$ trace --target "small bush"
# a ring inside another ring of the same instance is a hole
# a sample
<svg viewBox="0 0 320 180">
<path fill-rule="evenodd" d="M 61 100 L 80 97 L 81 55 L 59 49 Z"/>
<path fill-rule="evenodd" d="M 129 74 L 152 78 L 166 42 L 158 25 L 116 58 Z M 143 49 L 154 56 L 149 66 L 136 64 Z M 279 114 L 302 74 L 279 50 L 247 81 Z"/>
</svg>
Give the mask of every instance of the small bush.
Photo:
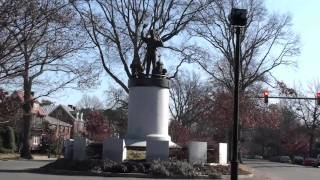
<svg viewBox="0 0 320 180">
<path fill-rule="evenodd" d="M 193 167 L 190 163 L 182 161 L 154 161 L 150 169 L 152 175 L 152 172 L 154 167 L 152 166 L 154 166 L 160 170 L 163 170 L 162 166 L 163 167 L 168 171 L 170 176 L 182 176 L 191 177 L 195 175 L 196 175 L 193 169 Z M 163 175 L 166 173 L 162 174 Z"/>
<path fill-rule="evenodd" d="M 146 173 L 146 169 L 144 164 L 141 162 L 132 161 L 129 161 L 122 163 L 126 166 L 129 173 Z"/>
<path fill-rule="evenodd" d="M 164 163 L 162 163 L 158 161 L 156 162 L 154 162 L 151 166 L 149 172 L 152 176 L 157 177 L 165 177 L 170 176 L 170 173 L 165 166 Z"/>
<path fill-rule="evenodd" d="M 129 172 L 128 171 L 128 169 L 126 165 L 125 164 L 119 163 L 109 160 L 105 160 L 103 163 L 102 170 L 105 172 L 123 173 Z"/>
<path fill-rule="evenodd" d="M 190 163 L 182 161 L 178 161 L 176 162 L 170 162 L 169 165 L 169 171 L 175 175 L 179 175 L 191 177 L 192 176 L 194 176 L 194 172 L 193 167 Z"/>
</svg>

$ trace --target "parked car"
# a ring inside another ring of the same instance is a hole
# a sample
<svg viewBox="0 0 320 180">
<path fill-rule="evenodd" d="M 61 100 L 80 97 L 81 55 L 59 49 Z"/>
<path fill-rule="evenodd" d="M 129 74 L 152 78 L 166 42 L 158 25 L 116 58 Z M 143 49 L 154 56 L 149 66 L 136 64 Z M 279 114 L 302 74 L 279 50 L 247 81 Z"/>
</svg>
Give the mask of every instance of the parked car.
<svg viewBox="0 0 320 180">
<path fill-rule="evenodd" d="M 303 165 L 304 159 L 302 156 L 294 156 L 293 159 L 293 163 L 296 164 Z"/>
<path fill-rule="evenodd" d="M 292 162 L 289 156 L 280 156 L 279 162 L 284 163 L 291 163 Z"/>
<path fill-rule="evenodd" d="M 304 158 L 303 165 L 306 166 L 311 166 L 315 167 L 318 166 L 318 160 L 315 158 L 306 158 L 305 160 Z"/>
<path fill-rule="evenodd" d="M 263 159 L 263 156 L 257 155 L 256 156 L 255 154 L 254 159 Z"/>
<path fill-rule="evenodd" d="M 241 157 L 248 159 L 263 159 L 263 156 L 259 155 L 244 155 Z"/>
<path fill-rule="evenodd" d="M 270 161 L 275 162 L 280 162 L 280 156 L 274 156 L 270 158 Z"/>
</svg>

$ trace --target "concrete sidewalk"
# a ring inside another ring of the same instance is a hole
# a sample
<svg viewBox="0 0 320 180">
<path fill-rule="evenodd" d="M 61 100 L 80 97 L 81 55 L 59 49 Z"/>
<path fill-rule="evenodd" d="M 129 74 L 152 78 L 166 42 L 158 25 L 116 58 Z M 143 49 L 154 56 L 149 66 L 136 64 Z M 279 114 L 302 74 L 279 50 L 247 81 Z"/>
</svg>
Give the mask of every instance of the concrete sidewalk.
<svg viewBox="0 0 320 180">
<path fill-rule="evenodd" d="M 57 160 L 59 158 L 56 156 L 51 156 L 49 159 L 47 155 L 41 154 L 32 154 L 33 158 L 32 160 L 45 161 Z M 20 154 L 15 153 L 11 153 L 7 154 L 0 153 L 0 160 L 16 160 L 20 159 Z M 61 158 L 64 156 L 60 156 Z"/>
</svg>

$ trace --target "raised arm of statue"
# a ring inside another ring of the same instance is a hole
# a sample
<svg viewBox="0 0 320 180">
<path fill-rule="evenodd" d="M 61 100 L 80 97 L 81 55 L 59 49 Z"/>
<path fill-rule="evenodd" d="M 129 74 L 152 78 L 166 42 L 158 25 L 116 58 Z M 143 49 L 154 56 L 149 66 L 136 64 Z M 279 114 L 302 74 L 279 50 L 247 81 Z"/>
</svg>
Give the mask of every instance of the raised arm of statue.
<svg viewBox="0 0 320 180">
<path fill-rule="evenodd" d="M 158 48 L 159 47 L 163 47 L 163 43 L 162 39 L 158 36 L 157 40 L 158 38 L 157 43 Z"/>
<path fill-rule="evenodd" d="M 145 28 L 145 27 L 148 25 L 144 24 L 140 34 L 141 39 L 146 43 L 147 42 L 147 38 L 145 37 L 144 36 L 143 32 Z"/>
</svg>

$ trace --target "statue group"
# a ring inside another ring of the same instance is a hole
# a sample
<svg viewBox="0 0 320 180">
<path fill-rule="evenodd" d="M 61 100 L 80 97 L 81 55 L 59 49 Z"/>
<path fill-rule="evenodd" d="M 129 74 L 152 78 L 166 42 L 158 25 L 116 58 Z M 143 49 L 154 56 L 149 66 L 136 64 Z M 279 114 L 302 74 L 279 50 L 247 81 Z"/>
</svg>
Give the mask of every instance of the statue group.
<svg viewBox="0 0 320 180">
<path fill-rule="evenodd" d="M 166 69 L 163 68 L 163 64 L 160 60 L 156 61 L 157 59 L 157 55 L 156 51 L 158 47 L 163 47 L 163 43 L 160 37 L 156 34 L 155 34 L 154 30 L 150 30 L 149 33 L 149 37 L 145 37 L 142 29 L 141 34 L 141 39 L 145 44 L 146 42 L 146 52 L 142 65 L 138 57 L 134 57 L 133 61 L 130 67 L 131 67 L 132 71 L 132 77 L 135 78 L 149 78 L 151 67 L 152 64 L 152 76 L 150 77 L 161 78 L 166 74 Z M 146 70 L 144 75 L 143 71 Z M 143 30 L 146 27 L 144 26 Z"/>
</svg>

